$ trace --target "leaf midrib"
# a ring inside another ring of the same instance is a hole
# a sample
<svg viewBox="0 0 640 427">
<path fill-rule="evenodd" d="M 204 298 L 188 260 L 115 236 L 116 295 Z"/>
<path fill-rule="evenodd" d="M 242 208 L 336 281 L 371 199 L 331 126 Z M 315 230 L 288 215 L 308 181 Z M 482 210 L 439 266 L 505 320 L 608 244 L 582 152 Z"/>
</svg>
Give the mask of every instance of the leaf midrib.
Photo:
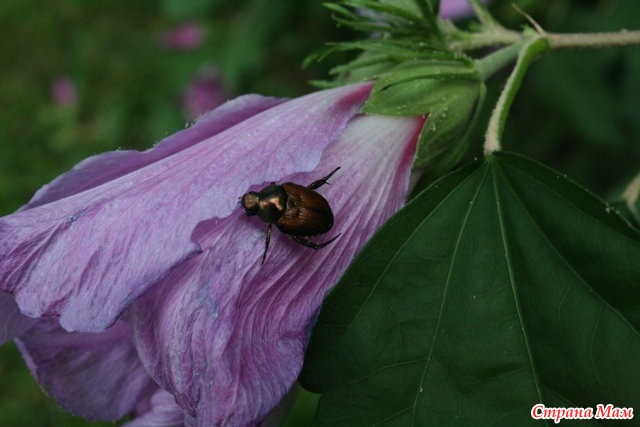
<svg viewBox="0 0 640 427">
<path fill-rule="evenodd" d="M 440 326 L 450 285 L 450 280 L 460 244 L 463 235 L 471 212 L 475 206 L 479 194 L 488 175 L 488 169 L 486 169 L 477 186 L 474 196 L 470 202 L 459 232 L 451 259 L 445 283 L 444 290 L 432 341 L 420 381 L 418 390 L 415 394 L 415 398 L 411 408 L 412 412 L 410 426 L 415 425 L 416 408 L 420 394 L 419 390 L 423 387 L 425 378 L 432 361 L 433 351 L 436 345 L 436 342 L 439 335 Z M 474 176 L 477 171 L 473 173 L 458 186 L 450 192 L 443 202 L 449 198 L 461 184 Z M 426 220 L 424 220 L 416 230 L 422 226 Z M 435 208 L 432 213 L 436 211 Z"/>
<path fill-rule="evenodd" d="M 506 262 L 513 299 L 528 357 L 532 373 L 537 396 L 539 402 L 543 402 L 542 393 L 538 379 L 538 375 L 533 358 L 533 354 L 526 330 L 525 324 L 516 287 L 516 283 L 514 271 L 510 254 L 503 209 L 497 185 L 497 173 L 498 167 L 495 161 L 491 163 L 493 173 L 493 187 L 497 213 L 504 253 L 504 257 Z M 508 181 L 505 176 L 504 179 Z"/>
</svg>

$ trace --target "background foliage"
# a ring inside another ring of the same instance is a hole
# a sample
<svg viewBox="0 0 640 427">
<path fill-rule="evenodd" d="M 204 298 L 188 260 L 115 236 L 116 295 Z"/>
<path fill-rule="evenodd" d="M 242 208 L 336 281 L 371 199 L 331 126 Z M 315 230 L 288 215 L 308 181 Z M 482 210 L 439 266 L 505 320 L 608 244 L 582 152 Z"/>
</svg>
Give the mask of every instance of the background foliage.
<svg viewBox="0 0 640 427">
<path fill-rule="evenodd" d="M 186 87 L 206 67 L 216 67 L 222 77 L 223 89 L 229 96 L 250 92 L 279 96 L 296 96 L 312 90 L 306 81 L 326 78 L 326 70 L 345 59 L 335 55 L 303 71 L 299 66 L 304 57 L 327 41 L 348 39 L 355 35 L 336 27 L 318 1 L 221 0 L 93 1 L 67 1 L 4 0 L 0 5 L 0 26 L 4 35 L 0 48 L 0 213 L 6 216 L 27 201 L 36 189 L 89 155 L 118 148 L 144 149 L 186 125 L 181 101 Z M 640 50 L 628 48 L 573 52 L 553 52 L 534 64 L 516 101 L 506 131 L 504 148 L 523 153 L 564 173 L 606 199 L 613 200 L 626 183 L 639 171 L 640 157 L 640 109 L 636 108 L 640 93 Z M 635 0 L 523 0 L 515 2 L 549 31 L 569 32 L 615 30 L 640 27 L 640 11 Z M 4 345 L 0 352 L 0 425 L 89 425 L 84 421 L 62 413 L 38 389 L 13 345 Z M 197 48 L 186 51 L 164 48 L 158 41 L 162 32 L 192 21 L 204 28 L 204 39 Z M 66 76 L 76 85 L 77 101 L 68 107 L 54 103 L 50 86 L 58 76 Z M 511 1 L 495 0 L 491 9 L 505 25 L 518 29 L 525 20 L 510 5 Z M 309 425 L 316 397 L 306 392 L 287 422 L 291 425 Z M 483 129 L 489 111 L 486 107 L 471 140 L 470 158 L 480 155 Z M 489 81 L 486 106 L 492 106 L 506 73 Z"/>
</svg>

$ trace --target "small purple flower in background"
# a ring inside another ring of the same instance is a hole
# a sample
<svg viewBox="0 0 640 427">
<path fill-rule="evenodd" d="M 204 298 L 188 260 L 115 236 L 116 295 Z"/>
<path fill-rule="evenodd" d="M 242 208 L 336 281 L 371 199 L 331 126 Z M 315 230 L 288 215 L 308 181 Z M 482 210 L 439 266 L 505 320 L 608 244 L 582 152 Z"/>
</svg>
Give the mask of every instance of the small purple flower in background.
<svg viewBox="0 0 640 427">
<path fill-rule="evenodd" d="M 368 83 L 318 92 L 291 101 L 252 95 L 240 97 L 201 117 L 193 126 L 169 137 L 147 152 L 116 151 L 89 158 L 38 191 L 22 210 L 0 219 L 0 292 L 0 303 L 10 308 L 0 313 L 0 330 L 5 340 L 15 336 L 30 369 L 45 391 L 70 412 L 92 419 L 115 420 L 130 412 L 136 416 L 129 425 L 249 425 L 262 421 L 292 387 L 300 371 L 311 325 L 324 297 L 377 228 L 404 204 L 416 141 L 423 124 L 422 118 L 392 118 L 357 114 L 372 87 Z M 327 248 L 317 251 L 301 246 L 274 229 L 267 261 L 260 266 L 265 234 L 265 223 L 245 216 L 237 198 L 272 181 L 308 184 L 340 166 L 340 170 L 318 191 L 329 201 L 335 216 L 334 232 L 343 234 Z"/>
<path fill-rule="evenodd" d="M 471 15 L 472 14 L 472 10 L 469 4 L 468 0 L 443 0 L 440 4 L 440 15 L 442 18 L 454 20 L 457 19 L 462 19 Z M 485 3 L 488 3 L 488 0 L 481 0 Z"/>
<path fill-rule="evenodd" d="M 77 102 L 78 97 L 75 83 L 67 76 L 62 76 L 54 79 L 51 84 L 51 94 L 53 102 L 60 107 L 73 107 Z"/>
<path fill-rule="evenodd" d="M 205 32 L 202 26 L 196 22 L 189 22 L 161 33 L 158 38 L 158 43 L 162 48 L 181 51 L 188 51 L 196 49 L 201 46 L 205 36 Z"/>
<path fill-rule="evenodd" d="M 186 119 L 190 121 L 194 120 L 203 114 L 214 109 L 223 103 L 229 98 L 224 88 L 220 74 L 214 67 L 206 67 L 196 75 L 185 90 L 182 97 L 183 112 Z"/>
</svg>

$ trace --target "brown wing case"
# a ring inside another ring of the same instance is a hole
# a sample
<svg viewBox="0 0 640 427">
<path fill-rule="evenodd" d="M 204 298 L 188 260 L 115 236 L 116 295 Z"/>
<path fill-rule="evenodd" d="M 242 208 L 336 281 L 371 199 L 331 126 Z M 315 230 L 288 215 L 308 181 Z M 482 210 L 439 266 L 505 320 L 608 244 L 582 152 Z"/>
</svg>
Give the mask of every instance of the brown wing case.
<svg viewBox="0 0 640 427">
<path fill-rule="evenodd" d="M 326 199 L 316 192 L 306 187 L 291 183 L 282 184 L 288 197 L 287 206 L 283 215 L 276 223 L 276 226 L 284 233 L 296 236 L 311 236 L 325 233 L 332 228 L 334 219 L 332 211 Z"/>
</svg>

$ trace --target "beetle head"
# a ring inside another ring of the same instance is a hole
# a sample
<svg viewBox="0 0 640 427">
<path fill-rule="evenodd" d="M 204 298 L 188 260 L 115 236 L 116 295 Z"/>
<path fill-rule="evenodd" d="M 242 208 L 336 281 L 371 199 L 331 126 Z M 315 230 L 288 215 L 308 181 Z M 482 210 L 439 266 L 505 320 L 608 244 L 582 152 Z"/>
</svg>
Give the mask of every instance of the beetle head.
<svg viewBox="0 0 640 427">
<path fill-rule="evenodd" d="M 260 199 L 258 193 L 254 192 L 249 192 L 244 194 L 241 200 L 241 204 L 245 210 L 247 216 L 252 216 L 257 214 L 259 209 L 259 201 Z"/>
</svg>

